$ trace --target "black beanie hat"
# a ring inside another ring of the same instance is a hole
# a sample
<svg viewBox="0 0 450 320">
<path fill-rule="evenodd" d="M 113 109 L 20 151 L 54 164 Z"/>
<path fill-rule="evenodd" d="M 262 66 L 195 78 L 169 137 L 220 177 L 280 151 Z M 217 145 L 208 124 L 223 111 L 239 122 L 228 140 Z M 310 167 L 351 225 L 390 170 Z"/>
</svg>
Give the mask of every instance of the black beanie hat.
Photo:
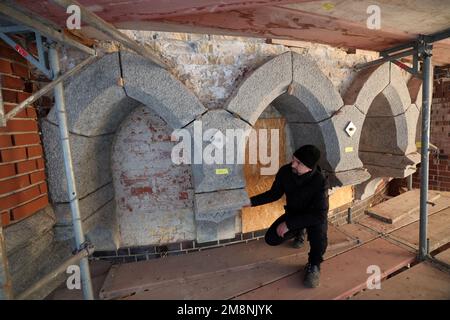
<svg viewBox="0 0 450 320">
<path fill-rule="evenodd" d="M 309 168 L 312 169 L 316 166 L 319 160 L 320 156 L 320 150 L 316 147 L 312 145 L 304 145 L 295 151 L 293 155 L 305 165 Z"/>
</svg>

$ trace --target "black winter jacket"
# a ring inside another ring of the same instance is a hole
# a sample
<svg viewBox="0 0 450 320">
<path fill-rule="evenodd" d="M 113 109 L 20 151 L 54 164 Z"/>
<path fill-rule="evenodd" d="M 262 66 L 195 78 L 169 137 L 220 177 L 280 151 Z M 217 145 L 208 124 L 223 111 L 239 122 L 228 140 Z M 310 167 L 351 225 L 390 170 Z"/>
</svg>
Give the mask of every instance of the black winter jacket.
<svg viewBox="0 0 450 320">
<path fill-rule="evenodd" d="M 277 173 L 275 180 L 270 190 L 258 195 L 251 197 L 251 206 L 258 206 L 279 200 L 286 193 L 286 224 L 289 230 L 297 229 L 302 227 L 324 223 L 327 221 L 327 215 L 329 207 L 329 200 L 328 193 L 329 185 L 328 180 L 322 173 L 320 167 L 317 166 L 313 171 L 300 176 L 293 172 L 290 163 L 281 167 Z"/>
</svg>

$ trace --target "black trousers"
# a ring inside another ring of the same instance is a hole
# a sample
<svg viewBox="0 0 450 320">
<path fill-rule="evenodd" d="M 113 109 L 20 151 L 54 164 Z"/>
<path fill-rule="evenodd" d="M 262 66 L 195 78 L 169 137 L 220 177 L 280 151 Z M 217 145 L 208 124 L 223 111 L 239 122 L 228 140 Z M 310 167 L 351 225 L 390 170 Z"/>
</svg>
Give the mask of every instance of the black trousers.
<svg viewBox="0 0 450 320">
<path fill-rule="evenodd" d="M 286 217 L 286 214 L 282 214 L 269 228 L 265 235 L 265 239 L 266 243 L 272 246 L 277 246 L 290 239 L 301 236 L 302 229 L 306 229 L 308 240 L 310 244 L 309 263 L 318 266 L 323 262 L 323 255 L 325 254 L 328 243 L 327 233 L 328 225 L 326 220 L 324 223 L 314 224 L 308 223 L 308 221 L 298 229 L 294 230 L 290 230 L 282 237 L 278 236 L 276 230 L 279 224 L 285 221 Z"/>
</svg>

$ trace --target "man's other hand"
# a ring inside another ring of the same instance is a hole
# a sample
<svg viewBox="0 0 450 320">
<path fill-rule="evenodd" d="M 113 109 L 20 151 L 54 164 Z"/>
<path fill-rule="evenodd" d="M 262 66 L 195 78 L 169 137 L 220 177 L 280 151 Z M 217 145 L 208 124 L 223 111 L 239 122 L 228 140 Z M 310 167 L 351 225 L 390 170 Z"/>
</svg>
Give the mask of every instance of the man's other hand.
<svg viewBox="0 0 450 320">
<path fill-rule="evenodd" d="M 285 222 L 283 222 L 279 224 L 277 228 L 277 234 L 281 237 L 285 236 L 284 235 L 288 230 L 287 226 Z"/>
</svg>

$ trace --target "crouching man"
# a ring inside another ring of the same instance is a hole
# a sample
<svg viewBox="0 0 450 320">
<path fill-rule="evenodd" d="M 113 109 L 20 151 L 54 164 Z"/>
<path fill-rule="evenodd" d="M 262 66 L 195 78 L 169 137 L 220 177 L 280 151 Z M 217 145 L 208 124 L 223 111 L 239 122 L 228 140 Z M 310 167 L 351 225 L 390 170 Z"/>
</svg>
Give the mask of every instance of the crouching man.
<svg viewBox="0 0 450 320">
<path fill-rule="evenodd" d="M 323 261 L 323 256 L 327 247 L 327 215 L 329 207 L 328 191 L 329 185 L 327 178 L 323 175 L 320 168 L 317 164 L 320 157 L 320 152 L 314 145 L 304 145 L 293 154 L 292 162 L 281 167 L 277 173 L 275 180 L 270 190 L 261 194 L 251 197 L 251 206 L 255 207 L 279 200 L 286 193 L 286 200 L 285 213 L 276 220 L 270 227 L 265 236 L 266 243 L 272 246 L 279 245 L 287 240 L 294 238 L 294 246 L 299 247 L 302 240 L 302 233 L 305 228 L 310 246 L 309 258 L 305 270 L 304 286 L 314 288 L 319 286 L 320 270 L 320 265 Z"/>
</svg>

